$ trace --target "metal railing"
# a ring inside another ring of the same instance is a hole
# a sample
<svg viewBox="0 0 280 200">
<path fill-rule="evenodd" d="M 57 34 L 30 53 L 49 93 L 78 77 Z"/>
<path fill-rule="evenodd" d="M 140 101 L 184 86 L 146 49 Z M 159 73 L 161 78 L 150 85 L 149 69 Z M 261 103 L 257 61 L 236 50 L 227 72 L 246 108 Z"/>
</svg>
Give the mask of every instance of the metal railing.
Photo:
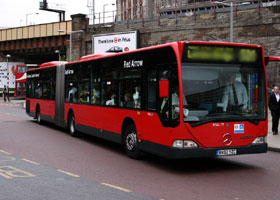
<svg viewBox="0 0 280 200">
<path fill-rule="evenodd" d="M 244 0 L 225 0 L 227 1 L 216 0 L 212 0 L 200 2 L 194 0 L 190 3 L 181 0 L 177 0 L 172 4 L 165 5 L 164 3 L 158 4 L 153 4 L 153 6 L 136 6 L 124 9 L 118 9 L 118 10 L 96 13 L 95 12 L 94 19 L 94 24 L 119 23 L 126 23 L 129 28 L 129 24 L 141 21 L 141 22 L 144 27 L 145 22 L 151 20 L 158 20 L 159 26 L 162 18 L 175 18 L 176 24 L 180 17 L 193 17 L 196 21 L 196 16 L 200 14 L 213 14 L 215 19 L 217 13 L 222 12 L 230 12 L 230 7 L 222 4 L 213 3 L 218 1 L 221 2 L 228 2 L 226 3 L 234 2 L 234 6 L 235 16 L 237 16 L 237 10 L 256 9 L 259 15 L 261 12 L 261 8 L 267 7 L 276 6 L 280 5 L 280 0 L 245 0 L 247 4 L 243 6 Z"/>
</svg>

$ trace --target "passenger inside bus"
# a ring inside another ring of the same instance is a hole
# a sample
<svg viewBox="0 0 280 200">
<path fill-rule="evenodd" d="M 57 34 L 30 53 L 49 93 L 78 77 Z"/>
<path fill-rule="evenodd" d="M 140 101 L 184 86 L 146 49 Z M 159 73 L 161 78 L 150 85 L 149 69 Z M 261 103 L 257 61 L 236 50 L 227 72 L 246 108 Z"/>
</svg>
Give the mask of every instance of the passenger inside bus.
<svg viewBox="0 0 280 200">
<path fill-rule="evenodd" d="M 73 103 L 77 102 L 77 97 L 76 99 L 77 93 L 77 88 L 72 85 L 70 91 L 69 89 L 68 98 L 68 102 L 75 102 Z"/>
<path fill-rule="evenodd" d="M 93 87 L 92 92 L 92 104 L 100 104 L 100 92 L 98 87 Z"/>
<path fill-rule="evenodd" d="M 37 87 L 35 91 L 37 96 L 37 98 L 41 98 L 42 96 L 42 87 L 40 83 L 39 84 L 38 82 Z"/>
<path fill-rule="evenodd" d="M 135 106 L 134 101 L 132 101 L 132 97 L 131 93 L 126 93 L 124 96 L 124 102 L 122 102 L 122 106 L 128 108 L 134 108 Z"/>
<path fill-rule="evenodd" d="M 80 101 L 83 103 L 89 103 L 90 101 L 90 95 L 89 88 L 86 84 L 82 89 L 82 91 L 80 93 Z"/>
<path fill-rule="evenodd" d="M 133 95 L 134 104 L 135 108 L 141 108 L 141 104 L 140 89 L 141 91 L 140 86 L 136 86 L 135 89 L 135 93 Z"/>
<path fill-rule="evenodd" d="M 116 99 L 115 101 L 116 95 L 117 94 L 113 93 L 110 98 L 110 99 L 106 101 L 106 105 L 113 106 L 117 105 L 116 104 Z"/>
</svg>

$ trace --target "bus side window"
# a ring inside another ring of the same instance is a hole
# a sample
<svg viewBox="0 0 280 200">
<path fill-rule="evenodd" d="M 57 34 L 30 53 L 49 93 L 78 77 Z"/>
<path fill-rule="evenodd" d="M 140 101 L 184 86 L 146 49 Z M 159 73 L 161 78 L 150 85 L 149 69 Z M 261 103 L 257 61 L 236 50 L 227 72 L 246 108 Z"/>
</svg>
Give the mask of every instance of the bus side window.
<svg viewBox="0 0 280 200">
<path fill-rule="evenodd" d="M 78 97 L 77 92 L 77 83 L 73 81 L 68 81 L 70 82 L 66 82 L 66 102 L 75 103 L 77 103 L 77 98 L 78 100 L 77 95 Z"/>
<path fill-rule="evenodd" d="M 68 73 L 65 73 L 65 102 L 73 103 L 77 103 L 78 99 L 78 73 L 79 75 L 78 65 L 72 65 L 68 67 L 64 71 Z"/>
<path fill-rule="evenodd" d="M 121 105 L 120 103 L 121 107 L 130 108 L 141 108 L 141 98 L 142 94 L 141 89 L 141 80 L 138 80 L 128 79 L 126 80 L 122 80 L 120 83 Z"/>
<path fill-rule="evenodd" d="M 91 100 L 91 104 L 98 105 L 102 104 L 101 103 L 101 80 L 100 73 L 97 62 L 93 63 L 92 64 L 93 68 L 92 66 L 91 84 L 91 96 L 92 94 Z"/>
<path fill-rule="evenodd" d="M 91 75 L 91 65 L 87 63 L 82 63 L 79 67 L 79 88 L 78 86 L 79 99 L 78 99 L 80 103 L 90 103 L 91 101 L 91 93 L 90 89 L 91 83 L 90 85 Z"/>
<path fill-rule="evenodd" d="M 56 68 L 54 69 L 52 69 L 50 75 L 50 98 L 51 100 L 55 100 L 56 84 Z"/>
<path fill-rule="evenodd" d="M 116 67 L 115 66 L 112 61 L 113 60 L 107 60 L 99 64 L 101 70 L 102 78 L 102 91 L 101 93 L 102 97 L 102 101 L 103 105 L 110 106 L 118 106 L 118 95 L 119 97 L 118 90 L 117 71 Z"/>
<path fill-rule="evenodd" d="M 155 111 L 156 111 L 157 95 L 157 75 L 156 70 L 149 70 L 148 75 L 148 86 L 147 90 L 148 94 L 147 106 L 148 110 Z"/>
<path fill-rule="evenodd" d="M 44 79 L 43 86 L 43 93 L 42 98 L 45 99 L 50 99 L 50 82 L 45 80 Z"/>
<path fill-rule="evenodd" d="M 122 68 L 120 71 L 120 102 L 121 107 L 130 108 L 134 108 L 139 109 L 141 108 L 142 94 L 141 85 L 142 72 L 141 68 Z"/>
<path fill-rule="evenodd" d="M 40 81 L 41 82 L 37 82 L 35 88 L 35 98 L 40 99 L 42 98 L 42 82 Z"/>
</svg>

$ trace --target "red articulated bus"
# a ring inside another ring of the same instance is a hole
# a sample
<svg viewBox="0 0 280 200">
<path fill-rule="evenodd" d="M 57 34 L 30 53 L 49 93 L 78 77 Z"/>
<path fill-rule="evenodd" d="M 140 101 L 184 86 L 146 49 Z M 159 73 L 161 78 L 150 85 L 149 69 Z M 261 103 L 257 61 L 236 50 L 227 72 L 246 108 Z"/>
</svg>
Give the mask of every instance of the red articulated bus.
<svg viewBox="0 0 280 200">
<path fill-rule="evenodd" d="M 16 81 L 14 95 L 16 97 L 26 97 L 26 78 L 27 74 L 26 74 L 28 69 L 38 68 L 39 66 L 36 64 L 17 64 L 15 70 L 15 77 Z"/>
<path fill-rule="evenodd" d="M 32 69 L 27 72 L 27 78 L 28 90 L 26 102 L 26 112 L 40 123 L 43 120 L 52 122 L 61 127 L 68 128 L 71 135 L 76 137 L 80 133 L 88 134 L 108 140 L 123 144 L 128 155 L 133 158 L 139 157 L 143 151 L 164 157 L 172 158 L 208 157 L 260 153 L 265 153 L 267 149 L 266 139 L 268 126 L 267 115 L 267 99 L 264 52 L 262 46 L 256 45 L 215 42 L 186 42 L 182 41 L 140 49 L 134 51 L 110 54 L 86 56 L 75 62 L 67 63 L 59 63 L 55 62 L 43 64 L 39 69 Z"/>
</svg>

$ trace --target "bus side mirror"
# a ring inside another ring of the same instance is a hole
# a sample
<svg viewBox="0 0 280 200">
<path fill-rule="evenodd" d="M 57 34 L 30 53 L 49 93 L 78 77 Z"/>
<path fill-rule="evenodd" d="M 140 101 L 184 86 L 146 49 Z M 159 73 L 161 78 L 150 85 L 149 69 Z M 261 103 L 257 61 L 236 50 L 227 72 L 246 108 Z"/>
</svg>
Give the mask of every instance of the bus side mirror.
<svg viewBox="0 0 280 200">
<path fill-rule="evenodd" d="M 265 57 L 265 65 L 266 65 L 270 62 L 280 62 L 280 57 L 270 56 L 269 57 Z"/>
<path fill-rule="evenodd" d="M 169 80 L 160 80 L 159 83 L 159 94 L 160 98 L 168 98 L 169 96 Z"/>
</svg>

